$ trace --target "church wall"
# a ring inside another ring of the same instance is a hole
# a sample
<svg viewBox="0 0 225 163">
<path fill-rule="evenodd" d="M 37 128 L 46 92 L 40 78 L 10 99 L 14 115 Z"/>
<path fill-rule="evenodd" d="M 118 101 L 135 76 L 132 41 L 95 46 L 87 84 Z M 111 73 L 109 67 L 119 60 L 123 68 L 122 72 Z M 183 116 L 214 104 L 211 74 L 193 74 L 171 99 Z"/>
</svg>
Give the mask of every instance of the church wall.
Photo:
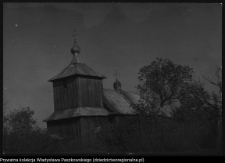
<svg viewBox="0 0 225 163">
<path fill-rule="evenodd" d="M 83 147 L 89 147 L 91 146 L 98 141 L 96 136 L 104 127 L 108 127 L 108 126 L 111 122 L 108 116 L 92 116 L 90 117 L 79 117 L 61 120 L 50 121 L 48 122 L 47 123 L 48 132 L 51 134 L 56 134 L 65 139 L 70 140 L 68 139 L 75 140 L 83 145 Z"/>
<path fill-rule="evenodd" d="M 79 91 L 79 106 L 82 107 L 101 107 L 103 106 L 102 103 L 103 90 L 102 79 L 86 77 L 79 77 L 79 86 L 80 84 Z"/>
<path fill-rule="evenodd" d="M 72 118 L 63 120 L 59 120 L 51 121 L 47 122 L 48 133 L 49 132 L 51 134 L 56 134 L 64 138 L 70 139 L 68 138 L 74 139 L 81 140 L 81 121 L 79 116 L 79 118 L 75 117 L 77 118 Z"/>
<path fill-rule="evenodd" d="M 96 139 L 97 134 L 105 127 L 109 127 L 108 126 L 111 122 L 109 121 L 109 117 L 107 116 L 93 116 L 91 117 L 81 117 L 81 123 L 82 131 L 81 135 L 82 139 L 82 144 L 89 147 L 94 143 L 99 140 Z"/>
<path fill-rule="evenodd" d="M 57 111 L 74 108 L 79 107 L 101 107 L 104 105 L 102 104 L 103 88 L 102 79 L 79 76 L 80 77 L 75 76 L 77 77 L 70 77 L 54 81 L 53 83 L 54 103 L 54 107 L 55 111 Z"/>
<path fill-rule="evenodd" d="M 57 80 L 53 82 L 54 103 L 54 107 L 55 111 L 63 110 L 73 108 L 78 107 L 78 86 L 77 81 L 78 81 L 77 77 L 68 77 L 70 78 L 66 78 L 59 80 Z"/>
</svg>

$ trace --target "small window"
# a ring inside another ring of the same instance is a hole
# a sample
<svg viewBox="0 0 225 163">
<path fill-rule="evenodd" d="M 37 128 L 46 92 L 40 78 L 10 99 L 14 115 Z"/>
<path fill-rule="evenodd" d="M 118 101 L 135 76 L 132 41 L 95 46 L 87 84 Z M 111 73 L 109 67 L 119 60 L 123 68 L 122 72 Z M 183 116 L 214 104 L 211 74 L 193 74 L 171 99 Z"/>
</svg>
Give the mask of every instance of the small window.
<svg viewBox="0 0 225 163">
<path fill-rule="evenodd" d="M 100 126 L 95 126 L 95 135 L 99 133 L 101 128 Z"/>
<path fill-rule="evenodd" d="M 92 83 L 90 79 L 88 81 L 88 85 L 89 89 L 92 89 Z"/>
<path fill-rule="evenodd" d="M 119 122 L 119 117 L 115 117 L 114 122 L 116 124 L 120 123 Z"/>
<path fill-rule="evenodd" d="M 63 88 L 67 88 L 67 84 L 66 80 L 63 80 Z"/>
</svg>

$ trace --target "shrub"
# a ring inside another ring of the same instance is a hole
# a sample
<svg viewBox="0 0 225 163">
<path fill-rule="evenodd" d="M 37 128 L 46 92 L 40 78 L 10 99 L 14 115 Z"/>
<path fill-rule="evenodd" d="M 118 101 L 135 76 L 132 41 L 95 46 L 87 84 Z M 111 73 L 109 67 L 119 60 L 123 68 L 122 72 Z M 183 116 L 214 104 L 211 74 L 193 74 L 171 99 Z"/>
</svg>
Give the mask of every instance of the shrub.
<svg viewBox="0 0 225 163">
<path fill-rule="evenodd" d="M 197 150 L 205 148 L 211 148 L 213 143 L 214 138 L 211 135 L 211 127 L 209 123 L 205 120 L 201 120 L 189 121 L 184 123 L 173 119 L 160 117 L 158 120 L 153 120 L 147 121 L 142 119 L 138 125 L 137 121 L 133 124 L 132 121 L 125 121 L 122 123 L 115 124 L 111 126 L 112 129 L 109 127 L 102 131 L 99 136 L 101 141 L 104 141 L 106 146 L 109 151 L 128 152 L 136 153 L 139 152 L 143 153 L 147 152 L 152 153 L 162 153 L 169 152 L 167 153 L 179 152 L 183 152 L 193 150 Z"/>
</svg>

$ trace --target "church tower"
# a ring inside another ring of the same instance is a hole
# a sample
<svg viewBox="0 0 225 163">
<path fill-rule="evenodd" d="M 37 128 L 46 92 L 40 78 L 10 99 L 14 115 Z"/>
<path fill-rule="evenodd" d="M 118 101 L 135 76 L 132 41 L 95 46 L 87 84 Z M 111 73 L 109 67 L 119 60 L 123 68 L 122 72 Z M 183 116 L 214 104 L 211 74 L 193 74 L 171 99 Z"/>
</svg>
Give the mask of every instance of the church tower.
<svg viewBox="0 0 225 163">
<path fill-rule="evenodd" d="M 90 147 L 92 143 L 96 140 L 96 133 L 106 126 L 112 123 L 112 117 L 121 114 L 132 114 L 132 109 L 130 105 L 133 101 L 137 101 L 137 95 L 123 91 L 121 89 L 121 83 L 117 79 L 118 74 L 116 71 L 116 81 L 114 84 L 114 90 L 109 90 L 103 89 L 103 84 L 102 80 L 106 77 L 95 71 L 80 61 L 78 55 L 81 51 L 81 50 L 77 43 L 76 38 L 76 31 L 74 31 L 74 42 L 72 47 L 70 50 L 73 56 L 72 60 L 69 65 L 58 74 L 48 81 L 53 83 L 54 108 L 54 112 L 44 120 L 47 124 L 47 131 L 51 134 L 56 134 L 63 138 L 67 138 L 73 141 L 75 143 L 70 143 L 76 148 L 81 145 Z"/>
<path fill-rule="evenodd" d="M 77 108 L 78 107 L 103 107 L 102 97 L 103 95 L 103 85 L 102 80 L 106 77 L 98 73 L 93 70 L 85 64 L 79 61 L 78 55 L 81 51 L 81 50 L 77 43 L 75 35 L 77 35 L 76 30 L 74 30 L 74 43 L 70 51 L 73 56 L 71 63 L 61 72 L 57 75 L 49 80 L 49 81 L 53 83 L 54 99 L 54 111 L 58 111 Z"/>
</svg>

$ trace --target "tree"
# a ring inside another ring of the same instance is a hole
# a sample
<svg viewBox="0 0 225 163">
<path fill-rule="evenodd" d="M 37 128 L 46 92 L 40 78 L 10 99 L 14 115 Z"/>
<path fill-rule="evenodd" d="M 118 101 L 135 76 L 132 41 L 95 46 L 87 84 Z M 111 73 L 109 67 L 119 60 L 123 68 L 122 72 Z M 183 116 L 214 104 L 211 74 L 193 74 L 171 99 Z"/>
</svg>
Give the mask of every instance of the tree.
<svg viewBox="0 0 225 163">
<path fill-rule="evenodd" d="M 3 128 L 4 128 L 3 132 L 5 132 L 5 128 L 7 124 L 6 125 L 7 119 L 6 113 L 7 105 L 8 101 L 4 99 L 3 102 Z"/>
<path fill-rule="evenodd" d="M 209 77 L 205 77 L 203 76 L 209 83 L 215 86 L 216 86 L 217 90 L 217 93 L 216 93 L 213 91 L 210 95 L 209 99 L 204 98 L 206 96 L 203 96 L 204 100 L 205 104 L 219 111 L 222 111 L 222 66 L 220 67 L 216 66 L 217 69 L 215 73 L 216 79 L 216 81 L 213 81 L 209 75 Z"/>
<path fill-rule="evenodd" d="M 33 109 L 32 111 L 29 107 L 21 107 L 20 109 L 16 109 L 12 111 L 7 114 L 4 114 L 4 122 L 3 143 L 3 147 L 4 153 L 43 153 L 47 152 L 47 153 L 56 151 L 60 149 L 62 140 L 59 139 L 59 137 L 53 136 L 48 133 L 46 129 L 41 129 L 43 128 L 38 127 L 36 120 L 33 117 L 34 113 Z M 6 108 L 7 101 L 3 103 L 3 108 Z"/>
<path fill-rule="evenodd" d="M 5 147 L 5 143 L 7 139 L 6 138 L 8 133 L 7 132 L 7 128 L 8 128 L 7 124 L 8 118 L 6 114 L 7 105 L 8 101 L 4 99 L 3 102 L 3 152 L 6 153 L 4 151 Z"/>
<path fill-rule="evenodd" d="M 202 100 L 201 101 L 204 105 L 203 109 L 208 115 L 208 120 L 209 120 L 213 130 L 214 136 L 216 137 L 220 136 L 217 134 L 220 133 L 221 128 L 219 127 L 222 120 L 221 118 L 222 114 L 222 66 L 220 67 L 216 66 L 216 70 L 215 74 L 216 78 L 215 80 L 212 80 L 210 76 L 208 77 L 203 76 L 206 81 L 215 86 L 217 90 L 216 92 L 214 91 L 211 93 L 203 93 L 205 92 L 201 91 L 201 87 L 199 87 L 195 90 L 199 91 L 199 94 L 194 94 L 194 98 L 198 99 Z M 200 81 L 198 81 L 200 86 L 201 85 L 204 86 L 204 83 Z"/>
<path fill-rule="evenodd" d="M 32 150 L 35 150 L 35 142 L 39 141 L 38 140 L 37 137 L 34 133 L 34 128 L 36 124 L 36 120 L 34 120 L 32 116 L 33 116 L 34 112 L 28 107 L 24 108 L 16 109 L 10 112 L 6 115 L 4 115 L 5 119 L 4 124 L 4 150 L 6 153 L 19 152 L 32 152 Z"/>
<path fill-rule="evenodd" d="M 179 99 L 180 105 L 180 106 L 172 110 L 173 111 L 172 115 L 175 119 L 180 120 L 184 122 L 191 121 L 195 119 L 195 120 L 199 119 L 198 120 L 202 119 L 202 117 L 206 116 L 204 112 L 203 108 L 206 109 L 205 104 L 202 97 L 203 94 L 206 99 L 209 99 L 209 94 L 205 89 L 203 84 L 198 81 L 194 81 L 190 83 L 189 82 L 186 86 L 186 94 Z"/>
<path fill-rule="evenodd" d="M 215 139 L 217 135 L 216 126 L 216 118 L 212 121 L 210 120 L 218 115 L 214 111 L 221 108 L 222 97 L 222 75 L 219 74 L 217 69 L 216 75 L 218 80 L 212 82 L 211 78 L 207 78 L 210 83 L 216 85 L 219 89 L 219 93 L 210 93 L 206 91 L 203 83 L 199 81 L 192 81 L 193 69 L 187 66 L 178 65 L 167 59 L 156 58 L 149 66 L 145 66 L 141 68 L 138 76 L 139 82 L 137 88 L 139 91 L 140 99 L 138 104 L 133 105 L 134 110 L 140 115 L 144 115 L 149 114 L 153 116 L 140 116 L 144 123 L 142 124 L 146 124 L 145 117 L 147 117 L 153 125 L 150 127 L 161 141 L 162 144 L 166 145 L 165 140 L 167 140 L 164 135 L 168 136 L 171 132 L 180 130 L 181 133 L 184 133 L 182 140 L 189 140 L 189 136 L 193 140 L 193 144 L 197 144 L 201 147 L 214 144 Z M 164 123 L 164 119 L 157 116 L 165 105 L 170 105 L 172 109 L 172 116 L 176 119 L 181 120 L 186 123 L 181 123 L 178 121 L 169 121 Z M 162 126 L 167 124 L 168 122 L 172 123 L 163 129 L 171 128 L 169 131 L 163 132 Z M 178 139 L 180 135 L 178 134 L 174 140 Z M 200 139 L 202 141 L 199 145 Z M 192 131 L 198 131 L 196 133 Z"/>
<path fill-rule="evenodd" d="M 215 86 L 216 86 L 217 90 L 216 92 L 214 91 L 211 93 L 205 90 L 205 83 L 199 80 L 191 83 L 186 87 L 187 93 L 187 94 L 180 99 L 181 106 L 177 109 L 174 111 L 173 116 L 178 119 L 185 121 L 189 120 L 193 121 L 193 119 L 198 120 L 194 122 L 196 122 L 202 120 L 206 123 L 210 125 L 211 135 L 214 139 L 212 140 L 216 142 L 218 137 L 220 136 L 219 134 L 221 129 L 219 124 L 221 120 L 222 106 L 222 66 L 220 69 L 218 66 L 215 74 L 216 78 L 214 81 L 209 77 L 204 77 L 204 79 Z"/>
<path fill-rule="evenodd" d="M 173 62 L 168 59 L 157 58 L 157 59 L 147 66 L 141 67 L 138 78 L 140 83 L 138 84 L 137 88 L 139 91 L 141 98 L 139 105 L 135 107 L 137 111 L 148 111 L 157 113 L 160 112 L 160 108 L 161 108 L 165 105 L 170 105 L 180 99 L 187 94 L 186 89 L 188 85 L 188 81 L 190 81 L 192 77 L 193 73 L 193 69 L 187 66 L 183 66 L 178 64 L 174 64 Z"/>
<path fill-rule="evenodd" d="M 27 131 L 31 131 L 36 124 L 36 120 L 34 120 L 32 116 L 34 115 L 34 111 L 30 110 L 30 108 L 28 107 L 26 108 L 22 108 L 17 110 L 11 111 L 9 115 L 8 116 L 8 122 L 10 127 L 10 131 L 15 132 Z"/>
<path fill-rule="evenodd" d="M 217 92 L 214 92 L 214 91 L 211 93 L 205 90 L 204 86 L 206 85 L 201 81 L 200 80 L 196 81 L 191 84 L 189 84 L 187 88 L 187 92 L 188 92 L 181 100 L 182 105 L 191 108 L 203 108 L 209 115 L 209 120 L 211 120 L 218 117 L 219 116 L 221 116 L 222 110 L 222 68 L 217 67 L 216 74 L 215 72 L 216 77 L 216 81 L 212 81 L 211 77 L 207 77 L 207 78 L 203 76 L 209 83 L 215 85 L 217 89 Z"/>
</svg>

